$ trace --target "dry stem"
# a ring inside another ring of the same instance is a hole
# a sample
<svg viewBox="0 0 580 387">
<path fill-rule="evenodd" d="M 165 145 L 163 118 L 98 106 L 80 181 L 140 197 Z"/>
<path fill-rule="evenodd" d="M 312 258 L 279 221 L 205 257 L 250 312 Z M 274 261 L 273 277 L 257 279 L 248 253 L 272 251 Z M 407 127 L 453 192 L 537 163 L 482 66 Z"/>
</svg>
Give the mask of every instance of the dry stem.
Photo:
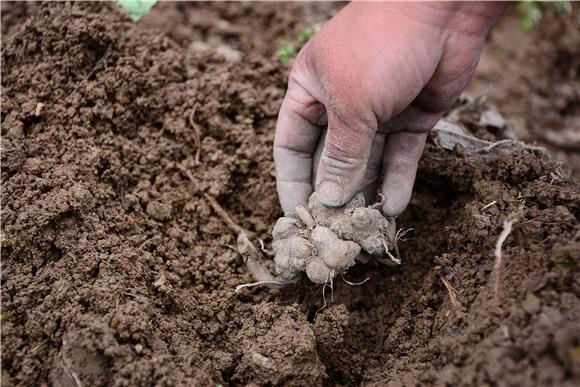
<svg viewBox="0 0 580 387">
<path fill-rule="evenodd" d="M 197 109 L 193 108 L 188 118 L 189 123 L 193 130 L 194 136 L 194 140 L 196 148 L 195 163 L 195 165 L 199 165 L 200 161 L 201 143 L 201 137 L 199 128 L 195 121 L 194 117 L 196 110 Z"/>
<path fill-rule="evenodd" d="M 450 298 L 450 300 L 454 308 L 459 309 L 461 308 L 457 298 L 457 293 L 455 289 L 448 280 L 444 276 L 440 275 L 440 277 L 449 294 Z"/>
<path fill-rule="evenodd" d="M 484 210 L 498 203 L 497 202 L 496 200 L 493 201 L 483 207 L 482 208 L 481 210 L 483 211 Z"/>
<path fill-rule="evenodd" d="M 506 140 L 502 140 L 494 142 L 489 145 L 482 148 L 476 150 L 477 153 L 485 153 L 490 152 L 496 148 L 504 145 L 519 146 L 525 149 L 538 152 L 542 154 L 546 154 L 546 149 L 542 147 L 537 146 L 529 145 L 521 141 L 514 140 L 508 139 L 504 139 Z"/>
<path fill-rule="evenodd" d="M 239 235 L 239 234 L 244 233 L 250 236 L 252 233 L 244 229 L 236 223 L 217 201 L 214 197 L 206 193 L 202 193 L 204 197 L 208 203 L 216 213 L 232 231 Z M 191 182 L 195 185 L 195 181 L 191 173 L 181 166 L 178 165 L 178 169 L 180 169 Z"/>
<path fill-rule="evenodd" d="M 215 198 L 208 194 L 204 193 L 204 197 L 212 208 L 216 213 L 224 222 L 228 227 L 238 235 L 244 233 L 250 236 L 251 232 L 245 230 L 234 221 L 231 217 L 221 206 L 216 200 Z"/>
</svg>

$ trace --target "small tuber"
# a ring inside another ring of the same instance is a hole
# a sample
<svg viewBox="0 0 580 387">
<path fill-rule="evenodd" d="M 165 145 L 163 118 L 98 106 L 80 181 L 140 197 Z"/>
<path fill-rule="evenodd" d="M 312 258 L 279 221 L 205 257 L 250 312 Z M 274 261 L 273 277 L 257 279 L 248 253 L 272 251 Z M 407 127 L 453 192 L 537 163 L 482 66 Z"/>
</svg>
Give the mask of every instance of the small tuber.
<svg viewBox="0 0 580 387">
<path fill-rule="evenodd" d="M 396 248 L 396 230 L 394 218 L 387 218 L 377 209 L 365 206 L 364 195 L 356 194 L 347 204 L 341 207 L 328 207 L 322 204 L 315 193 L 312 194 L 306 207 L 297 207 L 295 212 L 280 218 L 276 223 L 273 230 L 273 247 L 275 268 L 277 276 L 266 275 L 264 267 L 257 267 L 256 249 L 249 254 L 247 238 L 237 246 L 250 270 L 259 284 L 273 284 L 280 285 L 296 282 L 304 272 L 310 281 L 321 284 L 330 283 L 340 274 L 344 273 L 358 261 L 365 262 L 373 261 L 390 264 L 399 264 L 400 262 L 392 253 Z"/>
</svg>

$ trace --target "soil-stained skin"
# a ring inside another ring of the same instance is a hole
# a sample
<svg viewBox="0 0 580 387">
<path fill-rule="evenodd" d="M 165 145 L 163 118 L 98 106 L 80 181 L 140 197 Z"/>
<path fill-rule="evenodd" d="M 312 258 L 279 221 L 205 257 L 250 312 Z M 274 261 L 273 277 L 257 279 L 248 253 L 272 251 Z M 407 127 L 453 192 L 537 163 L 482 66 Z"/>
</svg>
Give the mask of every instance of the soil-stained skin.
<svg viewBox="0 0 580 387">
<path fill-rule="evenodd" d="M 362 287 L 337 281 L 324 310 L 321 287 L 304 281 L 276 291 L 257 287 L 234 293 L 236 285 L 252 281 L 235 249 L 236 237 L 214 212 L 203 195 L 214 197 L 239 225 L 270 246 L 272 226 L 281 215 L 275 192 L 271 151 L 276 114 L 285 91 L 287 69 L 267 55 L 278 43 L 274 38 L 267 48 L 260 27 L 230 36 L 218 22 L 196 29 L 202 37 L 243 51 L 243 61 L 233 62 L 212 49 L 191 53 L 184 34 L 178 41 L 118 14 L 111 4 L 79 3 L 51 3 L 4 13 L 4 8 L 24 6 L 3 3 L 2 68 L 2 384 L 15 385 L 257 385 L 387 385 L 442 384 L 571 385 L 580 377 L 579 330 L 580 193 L 578 185 L 557 177 L 556 164 L 527 153 L 481 162 L 462 154 L 427 146 L 410 206 L 399 220 L 399 227 L 415 229 L 399 245 L 403 264 L 397 269 L 359 264 L 344 275 L 352 283 L 370 277 Z M 249 20 L 260 20 L 266 30 L 269 11 L 292 35 L 314 13 L 307 5 L 197 5 L 237 29 Z M 507 217 L 518 219 L 503 246 L 503 265 L 493 273 L 495 243 Z M 173 14 L 187 5 L 166 4 L 158 12 Z M 243 47 L 254 41 L 265 49 L 254 52 Z M 498 275 L 498 292 L 490 285 Z"/>
</svg>

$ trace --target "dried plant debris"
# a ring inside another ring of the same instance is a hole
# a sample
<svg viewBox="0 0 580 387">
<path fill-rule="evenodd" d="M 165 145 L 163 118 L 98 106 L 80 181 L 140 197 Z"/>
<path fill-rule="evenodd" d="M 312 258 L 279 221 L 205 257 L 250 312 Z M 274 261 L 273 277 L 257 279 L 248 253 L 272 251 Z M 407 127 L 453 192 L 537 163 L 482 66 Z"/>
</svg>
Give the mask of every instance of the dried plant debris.
<svg viewBox="0 0 580 387">
<path fill-rule="evenodd" d="M 545 148 L 537 146 L 530 145 L 518 140 L 507 139 L 494 142 L 483 140 L 475 137 L 461 125 L 442 119 L 436 125 L 432 132 L 432 138 L 435 144 L 445 149 L 452 150 L 458 145 L 462 146 L 467 154 L 474 155 L 483 158 L 492 158 L 501 155 L 509 155 L 521 150 L 526 149 L 547 156 L 549 153 Z"/>
<path fill-rule="evenodd" d="M 401 261 L 397 258 L 395 218 L 387 218 L 377 209 L 365 206 L 364 194 L 357 194 L 343 207 L 328 207 L 321 204 L 315 192 L 310 198 L 307 207 L 297 207 L 294 212 L 279 219 L 273 229 L 273 245 L 275 269 L 277 276 L 273 276 L 260 261 L 260 254 L 243 233 L 238 239 L 238 249 L 251 273 L 257 282 L 252 284 L 240 285 L 237 290 L 244 287 L 256 285 L 281 286 L 298 281 L 305 273 L 310 281 L 321 284 L 330 283 L 339 275 L 345 272 L 357 262 L 373 262 L 397 265 Z"/>
</svg>

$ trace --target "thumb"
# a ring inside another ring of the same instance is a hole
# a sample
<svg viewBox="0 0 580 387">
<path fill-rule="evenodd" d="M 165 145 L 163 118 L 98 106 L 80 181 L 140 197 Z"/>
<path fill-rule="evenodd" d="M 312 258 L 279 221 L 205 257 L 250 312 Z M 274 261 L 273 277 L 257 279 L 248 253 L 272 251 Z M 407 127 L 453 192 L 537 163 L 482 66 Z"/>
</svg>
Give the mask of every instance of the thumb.
<svg viewBox="0 0 580 387">
<path fill-rule="evenodd" d="M 328 115 L 328 129 L 316 176 L 316 190 L 320 201 L 327 206 L 341 206 L 350 200 L 359 186 L 364 176 L 371 149 L 372 142 L 377 129 L 376 119 L 362 119 L 358 118 L 350 120 L 343 119 L 336 114 Z"/>
</svg>

